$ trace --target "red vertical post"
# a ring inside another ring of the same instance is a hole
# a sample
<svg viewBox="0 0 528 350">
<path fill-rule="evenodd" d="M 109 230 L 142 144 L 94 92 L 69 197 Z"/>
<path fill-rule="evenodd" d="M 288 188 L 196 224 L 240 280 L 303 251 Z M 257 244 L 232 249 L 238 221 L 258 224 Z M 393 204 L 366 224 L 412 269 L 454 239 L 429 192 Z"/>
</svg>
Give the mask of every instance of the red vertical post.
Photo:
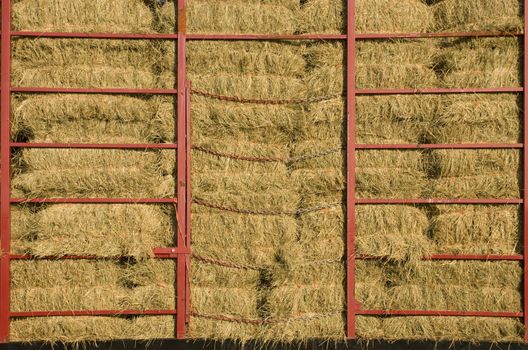
<svg viewBox="0 0 528 350">
<path fill-rule="evenodd" d="M 186 116 L 187 112 L 186 93 L 186 0 L 178 0 L 178 12 L 177 65 L 177 141 L 178 146 L 177 155 L 177 198 L 178 202 L 177 207 L 177 247 L 183 247 L 187 246 L 186 231 L 187 181 L 186 159 L 187 155 Z M 186 334 L 187 306 L 186 299 L 187 289 L 186 284 L 187 268 L 187 256 L 179 254 L 177 259 L 176 278 L 176 307 L 177 311 L 176 320 L 176 338 L 181 339 L 185 338 Z"/>
<path fill-rule="evenodd" d="M 356 57 L 355 16 L 355 0 L 348 0 L 347 9 L 347 55 L 346 53 L 347 81 L 346 106 L 347 110 L 347 165 L 346 224 L 347 240 L 346 244 L 347 264 L 347 337 L 350 339 L 356 339 L 356 312 L 357 304 L 355 298 L 355 246 L 356 224 L 355 210 L 356 202 L 356 177 L 355 173 L 356 163 L 356 139 L 355 135 L 356 125 L 356 100 L 355 61 Z"/>
<path fill-rule="evenodd" d="M 528 1 L 524 0 L 524 27 L 523 46 L 524 44 L 523 84 L 524 89 L 523 96 L 523 128 L 524 132 L 523 139 L 524 146 L 523 153 L 523 232 L 523 253 L 524 257 L 523 276 L 523 293 L 524 315 L 524 327 L 525 331 L 524 335 L 524 339 L 528 344 L 528 260 L 527 256 L 528 248 L 528 175 L 528 151 L 526 150 L 528 139 L 528 94 L 526 90 L 528 87 L 528 35 L 525 33 L 528 28 Z"/>
<path fill-rule="evenodd" d="M 9 341 L 10 311 L 10 211 L 10 112 L 11 76 L 10 78 L 11 64 L 11 5 L 10 0 L 2 0 L 1 50 L 0 87 L 0 157 L 1 164 L 0 175 L 0 243 L 1 247 L 0 252 L 0 344 Z"/>
<path fill-rule="evenodd" d="M 190 97 L 191 87 L 190 82 L 186 80 L 186 154 L 186 190 L 187 188 L 186 197 L 187 200 L 186 205 L 186 241 L 187 247 L 191 248 L 191 207 L 192 203 L 191 188 L 191 116 L 191 101 Z M 186 316 L 187 322 L 190 322 L 191 298 L 190 291 L 190 254 L 188 254 L 186 258 L 186 267 L 187 271 L 186 278 L 186 308 L 187 314 Z"/>
</svg>

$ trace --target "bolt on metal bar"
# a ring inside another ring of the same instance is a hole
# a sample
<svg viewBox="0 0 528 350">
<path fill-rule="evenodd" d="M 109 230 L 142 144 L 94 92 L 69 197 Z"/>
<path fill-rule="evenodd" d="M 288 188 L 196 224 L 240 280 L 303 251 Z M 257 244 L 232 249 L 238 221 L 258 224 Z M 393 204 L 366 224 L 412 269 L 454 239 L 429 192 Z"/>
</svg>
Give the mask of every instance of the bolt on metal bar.
<svg viewBox="0 0 528 350">
<path fill-rule="evenodd" d="M 355 0 L 348 0 L 347 7 L 347 83 L 346 99 L 347 113 L 347 144 L 346 155 L 347 173 L 346 214 L 347 242 L 346 240 L 347 266 L 346 288 L 347 302 L 346 327 L 347 338 L 352 339 L 356 339 L 356 311 L 358 304 L 355 297 L 355 269 L 356 265 L 355 258 L 356 214 L 355 215 L 356 195 L 356 109 L 356 44 Z"/>
<path fill-rule="evenodd" d="M 39 317 L 62 316 L 113 316 L 136 315 L 177 315 L 177 310 L 79 310 L 77 311 L 39 311 L 17 312 L 11 312 L 10 317 L 22 318 L 23 317 Z"/>
<path fill-rule="evenodd" d="M 10 224 L 10 175 L 11 169 L 10 124 L 11 102 L 10 98 L 11 78 L 11 0 L 1 0 L 1 6 L 2 29 L 0 48 L 1 53 L 0 82 L 0 192 L 0 310 L 0 343 L 5 343 L 9 341 L 10 325 L 10 244 L 11 239 Z"/>
<path fill-rule="evenodd" d="M 11 148 L 54 148 L 59 149 L 63 148 L 72 149 L 177 149 L 177 144 L 168 143 L 152 144 L 123 144 L 115 143 L 117 144 L 97 143 L 26 143 L 16 142 L 11 144 Z"/>
<path fill-rule="evenodd" d="M 507 317 L 516 318 L 523 317 L 524 313 L 522 312 L 503 312 L 481 311 L 461 311 L 439 310 L 378 310 L 375 309 L 371 310 L 358 310 L 356 314 L 365 315 L 373 315 L 396 316 L 444 316 L 467 317 Z"/>
<path fill-rule="evenodd" d="M 186 81 L 186 118 L 185 122 L 186 128 L 186 197 L 186 215 L 185 219 L 186 237 L 186 245 L 189 251 L 190 250 L 191 244 L 191 205 L 192 201 L 191 184 L 191 122 L 190 118 L 191 112 L 191 85 L 190 81 Z M 190 278 L 191 264 L 191 257 L 189 254 L 186 258 L 186 291 L 185 295 L 186 301 L 186 321 L 190 323 L 191 307 Z"/>
</svg>

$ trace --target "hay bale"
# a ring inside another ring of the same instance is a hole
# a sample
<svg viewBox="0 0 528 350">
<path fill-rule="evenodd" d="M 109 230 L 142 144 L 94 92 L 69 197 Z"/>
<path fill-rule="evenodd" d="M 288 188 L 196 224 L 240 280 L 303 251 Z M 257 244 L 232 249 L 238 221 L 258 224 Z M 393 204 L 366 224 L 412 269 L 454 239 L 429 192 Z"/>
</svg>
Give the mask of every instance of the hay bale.
<svg viewBox="0 0 528 350">
<path fill-rule="evenodd" d="M 503 143 L 516 143 L 521 141 L 521 106 L 519 96 L 514 94 L 489 95 L 485 94 L 475 94 L 473 95 L 445 95 L 439 100 L 437 113 L 427 129 L 429 137 L 433 143 L 480 143 L 484 142 Z"/>
<path fill-rule="evenodd" d="M 254 319 L 260 316 L 259 309 L 260 305 L 259 286 L 261 275 L 261 271 L 231 268 L 209 264 L 194 259 L 191 264 L 191 294 L 193 302 L 192 309 L 197 313 L 215 315 L 226 315 L 234 317 L 249 318 Z M 191 318 L 188 332 L 190 338 L 221 339 L 232 339 L 247 340 L 256 338 L 260 327 L 255 325 L 249 325 L 225 321 L 220 321 L 197 316 Z"/>
<path fill-rule="evenodd" d="M 190 0 L 187 9 L 188 23 L 188 31 L 192 33 L 223 33 L 294 34 L 296 30 L 296 11 L 299 5 L 298 1 L 292 0 L 280 1 L 282 0 L 265 0 L 237 1 L 223 0 L 219 1 L 203 0 Z"/>
<path fill-rule="evenodd" d="M 420 198 L 428 183 L 426 174 L 424 161 L 421 152 L 415 151 L 385 150 L 359 150 L 356 155 L 356 178 L 357 194 L 359 198 Z"/>
<path fill-rule="evenodd" d="M 429 221 L 424 211 L 419 208 L 410 206 L 394 205 L 358 205 L 356 209 L 356 253 L 402 261 L 411 261 L 415 262 L 421 260 L 421 258 L 430 254 L 432 249 L 430 240 L 427 236 L 427 230 L 429 226 Z"/>
<path fill-rule="evenodd" d="M 518 0 L 487 0 L 471 1 L 449 0 L 441 0 L 432 6 L 436 24 L 436 29 L 440 31 L 498 31 L 511 32 L 522 31 L 523 27 L 522 14 L 522 1 Z"/>
<path fill-rule="evenodd" d="M 438 205 L 434 207 L 436 213 L 432 220 L 431 238 L 435 243 L 435 251 L 440 253 L 461 254 L 517 254 L 521 252 L 520 233 L 520 210 L 518 206 L 512 205 L 503 205 L 499 206 L 487 205 Z"/>
<path fill-rule="evenodd" d="M 393 96 L 358 96 L 356 106 L 356 143 L 381 143 L 394 144 L 423 143 L 428 136 L 426 130 L 430 129 L 430 123 L 434 120 L 440 119 L 436 111 L 436 107 L 439 99 L 431 95 L 410 96 L 400 95 Z M 430 131 L 435 132 L 436 128 Z"/>
<path fill-rule="evenodd" d="M 13 30 L 22 31 L 38 31 L 47 32 L 51 31 L 68 32 L 148 33 L 153 31 L 152 25 L 153 16 L 146 3 L 138 0 L 113 1 L 109 0 L 83 1 L 53 0 L 41 0 L 35 1 L 27 0 L 13 1 L 12 10 L 13 15 L 12 20 Z"/>
<path fill-rule="evenodd" d="M 283 105 L 268 105 L 227 103 L 199 97 L 193 97 L 191 101 L 191 112 L 193 116 L 193 126 L 192 135 L 194 144 L 225 153 L 236 154 L 243 150 L 243 154 L 249 156 L 272 157 L 287 157 L 286 146 L 296 131 L 295 117 L 299 110 L 294 107 Z M 234 145 L 229 142 L 230 138 L 236 138 L 240 145 Z"/>
<path fill-rule="evenodd" d="M 308 0 L 302 2 L 297 16 L 299 21 L 298 26 L 298 30 L 302 33 L 328 33 L 335 34 L 344 33 L 346 29 L 346 4 L 344 0 Z"/>
<path fill-rule="evenodd" d="M 135 143 L 168 142 L 174 141 L 175 119 L 175 105 L 172 98 L 159 96 L 147 97 L 136 97 L 120 95 L 72 95 L 54 94 L 52 95 L 21 95 L 13 100 L 12 133 L 15 140 L 34 142 L 68 142 L 79 143 L 83 142 L 118 143 Z"/>
<path fill-rule="evenodd" d="M 129 197 L 134 198 L 157 197 L 169 197 L 175 194 L 173 174 L 164 172 L 163 158 L 159 156 L 164 153 L 172 154 L 171 166 L 174 162 L 174 151 L 101 150 L 67 149 L 25 149 L 21 153 L 18 163 L 13 167 L 17 173 L 13 178 L 12 185 L 13 190 L 16 195 L 26 197 Z"/>
<path fill-rule="evenodd" d="M 100 317 L 84 316 L 82 317 L 47 317 L 14 319 L 11 323 L 11 329 L 10 340 L 15 341 L 31 342 L 40 340 L 50 343 L 68 343 L 78 344 L 93 341 L 99 341 L 121 339 L 133 339 L 140 340 L 173 338 L 175 326 L 174 317 L 168 316 L 140 316 L 123 318 L 119 317 Z"/>
<path fill-rule="evenodd" d="M 380 318 L 369 316 L 357 316 L 357 335 L 364 339 L 410 340 L 461 341 L 466 341 L 478 343 L 486 341 L 495 342 L 521 342 L 525 333 L 520 319 L 510 318 L 484 317 L 395 317 Z"/>
<path fill-rule="evenodd" d="M 434 42 L 430 40 L 395 40 L 390 42 L 368 41 L 357 42 L 356 79 L 357 88 L 425 88 L 438 86 L 438 79 L 433 67 L 435 62 L 436 46 Z"/>
<path fill-rule="evenodd" d="M 482 149 L 480 150 L 433 150 L 432 155 L 438 176 L 439 177 L 431 180 L 431 197 L 436 198 L 519 198 L 520 194 L 519 180 L 520 152 L 516 150 L 501 149 L 497 150 L 490 150 Z"/>
<path fill-rule="evenodd" d="M 313 338 L 340 339 L 344 338 L 344 326 L 345 322 L 341 314 L 344 309 L 345 297 L 345 291 L 343 285 L 345 276 L 344 265 L 339 262 L 305 261 L 299 260 L 292 263 L 288 269 L 280 268 L 274 269 L 272 277 L 274 286 L 269 292 L 267 301 L 270 317 L 290 320 L 268 327 L 265 337 L 269 339 L 287 341 Z M 305 259 L 302 255 L 297 259 Z"/>
<path fill-rule="evenodd" d="M 440 73 L 442 85 L 446 87 L 469 88 L 513 87 L 522 85 L 521 64 L 521 44 L 517 38 L 485 38 L 469 39 L 451 39 L 444 42 L 442 46 L 442 53 L 436 57 L 436 64 Z"/>
<path fill-rule="evenodd" d="M 99 310 L 103 309 L 116 310 L 135 309 L 139 310 L 152 309 L 173 309 L 175 305 L 175 266 L 173 261 L 152 261 L 133 263 L 122 263 L 111 261 L 16 261 L 12 263 L 11 302 L 12 309 L 16 311 L 47 310 Z M 40 276 L 37 280 L 34 276 Z"/>
<path fill-rule="evenodd" d="M 377 262 L 366 262 L 366 264 L 376 264 L 381 270 L 382 277 L 368 284 L 371 289 L 380 291 L 362 300 L 364 308 L 381 309 L 453 310 L 466 311 L 510 311 L 515 312 L 521 309 L 521 297 L 519 289 L 522 279 L 522 270 L 518 262 L 452 261 L 420 261 L 408 267 L 390 264 L 382 265 Z M 365 292 L 358 294 L 364 297 Z"/>
<path fill-rule="evenodd" d="M 383 33 L 396 33 L 425 32 L 429 31 L 434 25 L 434 19 L 430 7 L 421 0 L 405 0 L 401 1 L 381 0 L 358 0 L 356 3 L 356 18 L 357 22 L 356 27 L 357 32 L 364 33 L 370 33 L 374 32 Z"/>
<path fill-rule="evenodd" d="M 91 254 L 104 257 L 126 256 L 138 259 L 153 257 L 152 248 L 174 245 L 174 228 L 175 212 L 169 207 L 150 205 L 124 205 L 90 204 L 68 205 L 58 204 L 44 207 L 16 206 L 17 210 L 12 211 L 12 250 L 17 253 L 26 253 L 36 256 L 87 255 Z"/>
<path fill-rule="evenodd" d="M 156 68 L 166 51 L 173 50 L 175 43 L 164 41 L 130 40 L 68 39 L 43 39 L 21 38 L 13 41 L 12 84 L 19 86 L 72 87 L 95 88 L 161 88 L 175 85 L 161 73 L 174 70 L 175 64 L 174 60 L 159 73 Z"/>
</svg>

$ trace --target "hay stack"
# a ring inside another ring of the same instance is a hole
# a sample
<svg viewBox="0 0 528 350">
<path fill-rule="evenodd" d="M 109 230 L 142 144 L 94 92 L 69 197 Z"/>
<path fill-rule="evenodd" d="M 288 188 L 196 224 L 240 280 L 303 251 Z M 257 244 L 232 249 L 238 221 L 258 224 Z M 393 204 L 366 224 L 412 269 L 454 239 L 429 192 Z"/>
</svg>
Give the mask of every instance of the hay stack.
<svg viewBox="0 0 528 350">
<path fill-rule="evenodd" d="M 510 87 L 521 86 L 521 44 L 517 38 L 487 38 L 469 39 L 454 39 L 443 42 L 441 54 L 436 59 L 438 69 L 442 77 L 442 85 L 446 87 L 469 88 L 481 88 Z"/>
<path fill-rule="evenodd" d="M 173 173 L 166 170 L 170 166 L 174 166 L 174 151 L 166 151 L 102 150 L 55 149 L 25 149 L 21 153 L 18 163 L 14 168 L 20 172 L 13 177 L 12 186 L 15 196 L 26 198 L 39 197 L 125 197 L 132 198 L 169 197 L 174 196 L 175 189 Z M 163 160 L 163 153 L 173 156 L 171 163 L 166 163 L 170 156 Z"/>
<path fill-rule="evenodd" d="M 487 342 L 521 342 L 524 336 L 524 330 L 522 324 L 518 319 L 489 317 L 421 317 L 394 317 L 382 318 L 367 316 L 357 316 L 357 333 L 359 337 L 368 340 L 380 339 L 397 340 L 405 339 L 410 340 L 433 340 L 438 341 L 447 340 L 452 341 Z"/>
<path fill-rule="evenodd" d="M 390 42 L 368 41 L 362 41 L 357 43 L 356 80 L 357 88 L 421 88 L 434 87 L 438 85 L 437 77 L 434 70 L 435 42 L 430 40 L 395 40 Z"/>
<path fill-rule="evenodd" d="M 436 24 L 436 29 L 440 31 L 500 31 L 509 32 L 522 31 L 523 27 L 522 16 L 522 1 L 518 0 L 490 0 L 470 1 L 448 0 L 437 0 L 431 9 L 433 10 Z"/>
<path fill-rule="evenodd" d="M 431 180 L 431 198 L 519 198 L 520 194 L 519 180 L 520 152 L 516 150 L 509 150 L 436 150 L 432 152 L 432 158 L 439 178 Z"/>
<path fill-rule="evenodd" d="M 400 266 L 375 262 L 358 262 L 358 284 L 356 288 L 356 295 L 364 308 L 393 309 L 415 309 L 477 311 L 517 311 L 521 310 L 519 288 L 522 278 L 522 270 L 518 262 L 422 261 L 410 269 Z M 363 338 L 455 340 L 478 341 L 495 341 L 518 340 L 521 327 L 519 319 L 452 317 L 390 317 L 386 318 L 358 317 L 358 334 Z M 359 276 L 368 277 L 365 281 Z"/>
<path fill-rule="evenodd" d="M 405 0 L 396 2 L 389 0 L 356 0 L 356 30 L 361 33 L 370 33 L 374 32 L 385 33 L 396 33 L 425 32 L 431 29 L 434 25 L 433 13 L 423 0 Z"/>
<path fill-rule="evenodd" d="M 114 88 L 155 88 L 164 87 L 164 83 L 159 81 L 155 67 L 167 50 L 174 47 L 174 43 L 166 42 L 152 42 L 139 40 L 101 40 L 71 39 L 29 39 L 25 38 L 14 40 L 13 48 L 12 83 L 18 86 L 75 87 Z M 171 66 L 165 68 L 171 71 Z"/>
<path fill-rule="evenodd" d="M 276 34 L 293 34 L 296 30 L 296 24 L 297 20 L 295 16 L 298 10 L 299 2 L 294 0 L 252 0 L 248 1 L 212 0 L 190 0 L 187 11 L 188 21 L 188 31 L 194 33 L 243 33 Z"/>
<path fill-rule="evenodd" d="M 440 98 L 436 115 L 427 129 L 428 137 L 432 143 L 481 143 L 485 142 L 498 143 L 516 143 L 521 141 L 521 107 L 519 95 L 510 94 L 492 95 L 474 94 L 476 95 L 447 95 Z"/>
<path fill-rule="evenodd" d="M 435 214 L 432 220 L 431 238 L 435 241 L 435 251 L 440 253 L 463 254 L 518 254 L 522 250 L 520 240 L 520 214 L 519 207 L 514 205 L 502 205 L 498 206 L 488 205 L 439 205 L 434 207 Z"/>
<path fill-rule="evenodd" d="M 34 142 L 111 143 L 142 143 L 173 142 L 175 113 L 175 106 L 171 98 L 158 96 L 146 97 L 135 97 L 119 95 L 39 95 L 25 94 L 17 96 L 13 103 L 12 130 L 13 138 L 18 141 Z"/>
<path fill-rule="evenodd" d="M 175 307 L 174 289 L 175 267 L 173 261 L 149 261 L 140 263 L 104 261 L 14 261 L 12 265 L 12 276 L 11 303 L 13 311 L 49 310 L 144 309 L 169 309 Z M 15 319 L 12 324 L 11 334 L 13 340 L 25 341 L 42 340 L 53 342 L 71 342 L 123 338 L 144 339 L 156 336 L 170 337 L 174 330 L 174 323 L 172 317 L 139 317 L 127 318 L 93 317 L 47 317 L 39 318 Z"/>
<path fill-rule="evenodd" d="M 439 119 L 436 109 L 438 102 L 438 98 L 431 95 L 410 96 L 400 95 L 393 96 L 358 96 L 356 106 L 356 142 L 362 144 L 376 143 L 395 144 L 422 143 L 429 138 L 428 130 L 432 121 Z M 431 132 L 436 132 L 437 128 L 436 126 Z"/>
<path fill-rule="evenodd" d="M 153 31 L 153 15 L 145 2 L 138 0 L 113 1 L 109 0 L 83 1 L 53 0 L 19 0 L 13 2 L 12 9 L 13 17 L 12 21 L 14 30 L 40 31 L 91 32 L 145 33 Z"/>
<path fill-rule="evenodd" d="M 269 282 L 266 271 L 267 266 L 277 263 L 283 250 L 288 250 L 296 234 L 296 221 L 291 215 L 298 207 L 298 197 L 284 161 L 260 162 L 236 159 L 237 155 L 247 157 L 274 157 L 286 160 L 289 156 L 288 147 L 295 129 L 295 116 L 299 107 L 283 105 L 245 104 L 194 96 L 192 101 L 193 125 L 193 143 L 203 148 L 193 151 L 193 196 L 208 203 L 223 206 L 234 211 L 216 209 L 197 204 L 193 206 L 192 222 L 193 228 L 193 253 L 216 260 L 216 264 L 194 260 L 192 282 L 193 310 L 198 313 L 250 319 L 265 317 L 262 292 Z M 189 74 L 195 89 L 231 96 L 269 99 L 302 97 L 305 91 L 298 77 L 304 69 L 303 48 L 296 44 L 237 42 L 194 42 L 189 45 Z M 231 338 L 246 340 L 258 337 L 262 330 L 262 326 L 215 320 L 197 315 L 191 319 L 190 336 L 194 338 Z M 237 209 L 255 211 L 254 215 L 238 212 Z M 223 261 L 234 267 L 219 266 Z M 263 215 L 256 213 L 264 211 L 274 215 Z M 207 149 L 225 155 L 210 154 Z"/>
<path fill-rule="evenodd" d="M 12 248 L 17 253 L 27 253 L 37 256 L 94 255 L 105 257 L 125 256 L 139 259 L 153 257 L 152 248 L 174 246 L 174 223 L 172 219 L 176 215 L 170 207 L 153 205 L 118 205 L 96 204 L 68 205 L 59 204 L 46 206 L 15 206 L 12 210 Z"/>
</svg>

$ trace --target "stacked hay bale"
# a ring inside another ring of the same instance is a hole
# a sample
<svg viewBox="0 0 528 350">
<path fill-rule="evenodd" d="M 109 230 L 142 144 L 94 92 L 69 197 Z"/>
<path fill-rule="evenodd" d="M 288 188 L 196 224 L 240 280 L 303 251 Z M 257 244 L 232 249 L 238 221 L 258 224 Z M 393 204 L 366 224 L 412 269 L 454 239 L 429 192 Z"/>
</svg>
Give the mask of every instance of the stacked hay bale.
<svg viewBox="0 0 528 350">
<path fill-rule="evenodd" d="M 297 19 L 296 16 L 299 10 L 299 1 L 295 0 L 252 0 L 248 1 L 212 0 L 189 0 L 187 12 L 188 20 L 188 28 L 189 32 L 198 33 L 248 33 L 271 34 L 293 34 L 296 30 Z"/>
<path fill-rule="evenodd" d="M 192 96 L 193 134 L 193 195 L 195 203 L 192 214 L 193 252 L 196 258 L 192 261 L 191 288 L 194 315 L 191 319 L 190 336 L 194 338 L 232 338 L 244 340 L 260 337 L 263 326 L 214 319 L 222 315 L 238 319 L 255 319 L 267 317 L 267 311 L 264 302 L 264 291 L 269 283 L 268 267 L 280 261 L 282 250 L 288 250 L 296 234 L 296 221 L 291 215 L 298 207 L 298 197 L 285 163 L 289 156 L 289 146 L 295 126 L 295 116 L 299 109 L 293 106 L 231 102 L 198 95 Z M 261 99 L 299 98 L 304 90 L 299 76 L 304 70 L 303 48 L 295 43 L 249 42 L 193 42 L 188 44 L 188 60 L 189 74 L 194 89 L 221 95 Z M 258 161 L 259 156 L 268 158 Z"/>
<path fill-rule="evenodd" d="M 520 311 L 522 269 L 518 262 L 482 261 L 420 261 L 403 265 L 383 264 L 365 261 L 358 264 L 358 280 L 357 295 L 364 308 L 481 311 Z M 421 194 L 429 198 L 519 198 L 520 153 L 515 150 L 436 150 L 427 154 L 428 189 Z M 425 210 L 429 218 L 430 252 L 453 254 L 519 254 L 519 207 L 512 205 L 430 205 Z M 520 133 L 519 106 L 518 97 L 513 95 L 440 95 L 434 109 L 435 118 L 423 129 L 425 142 L 446 143 L 518 142 Z M 440 85 L 448 87 L 499 87 L 519 85 L 519 55 L 517 39 L 498 39 L 449 40 L 441 44 L 442 52 L 436 59 Z M 523 328 L 519 319 L 512 318 L 444 317 L 359 317 L 358 332 L 363 338 L 414 339 L 488 341 L 517 341 L 521 339 Z M 496 20 L 497 6 L 512 6 L 505 12 L 506 20 L 500 19 L 501 23 L 515 23 L 519 18 L 513 2 L 487 1 L 472 4 L 445 0 L 435 5 L 437 26 L 441 30 L 504 30 Z M 470 23 L 474 19 L 480 26 Z"/>
<path fill-rule="evenodd" d="M 48 260 L 12 261 L 12 311 L 127 309 L 175 309 L 175 266 L 173 261 L 151 260 L 153 247 L 174 246 L 175 214 L 173 207 L 160 205 L 107 204 L 25 204 L 12 206 L 12 252 L 38 256 L 91 255 L 110 259 L 94 260 Z M 18 94 L 13 97 L 12 139 L 21 142 L 96 143 L 151 143 L 174 142 L 175 103 L 172 98 L 156 96 L 37 94 Z M 13 161 L 12 196 L 24 198 L 43 197 L 127 197 L 175 197 L 174 165 L 175 151 L 163 151 L 56 149 L 38 149 L 28 148 L 15 152 Z M 176 64 L 160 66 L 159 59 L 175 46 L 166 42 L 107 40 L 21 39 L 13 41 L 13 67 L 12 82 L 15 86 L 145 88 L 166 87 L 174 82 L 163 78 Z M 13 4 L 14 27 L 19 30 L 99 32 L 156 32 L 155 13 L 140 0 L 120 1 L 73 2 L 60 0 L 43 0 L 38 2 L 18 1 Z M 172 337 L 174 333 L 174 320 L 172 316 L 95 317 L 46 317 L 13 319 L 11 327 L 11 341 L 33 341 L 38 340 L 71 342 L 122 338 L 141 339 Z M 117 256 L 124 256 L 123 260 L 113 260 Z"/>
</svg>

